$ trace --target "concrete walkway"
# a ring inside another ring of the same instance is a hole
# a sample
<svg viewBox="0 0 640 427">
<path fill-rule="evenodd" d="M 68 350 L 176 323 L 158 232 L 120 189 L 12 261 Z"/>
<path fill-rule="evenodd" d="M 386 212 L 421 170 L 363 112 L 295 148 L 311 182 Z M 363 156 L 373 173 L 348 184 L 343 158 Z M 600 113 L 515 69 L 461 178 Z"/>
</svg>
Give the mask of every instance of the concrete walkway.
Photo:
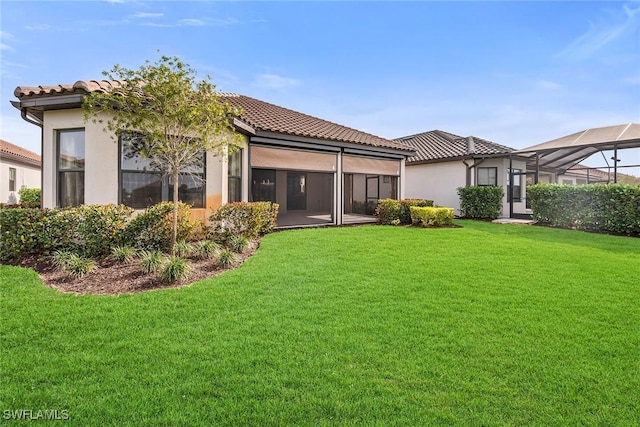
<svg viewBox="0 0 640 427">
<path fill-rule="evenodd" d="M 521 219 L 509 218 L 499 218 L 494 220 L 491 222 L 498 224 L 513 224 L 528 225 L 532 225 L 536 223 L 538 221 L 532 220 Z"/>
</svg>

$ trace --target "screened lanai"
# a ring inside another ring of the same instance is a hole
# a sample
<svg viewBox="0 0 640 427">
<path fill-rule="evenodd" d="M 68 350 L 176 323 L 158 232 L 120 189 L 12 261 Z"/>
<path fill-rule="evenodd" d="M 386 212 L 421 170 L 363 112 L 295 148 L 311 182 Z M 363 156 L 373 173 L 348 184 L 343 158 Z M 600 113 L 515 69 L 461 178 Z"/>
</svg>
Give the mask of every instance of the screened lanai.
<svg viewBox="0 0 640 427">
<path fill-rule="evenodd" d="M 597 170 L 606 169 L 612 172 L 610 182 L 618 182 L 618 174 L 627 168 L 640 168 L 640 159 L 622 164 L 620 155 L 623 150 L 640 148 L 640 124 L 634 123 L 617 125 L 588 129 L 513 152 L 510 156 L 512 160 L 517 158 L 526 160 L 527 166 L 527 175 L 532 177 L 532 183 L 538 183 L 542 171 L 553 171 L 559 175 L 566 173 L 569 169 L 574 168 L 583 161 L 597 153 L 603 153 L 602 158 L 603 165 L 592 168 Z M 510 217 L 518 217 L 524 213 L 513 212 L 513 201 L 510 206 Z M 603 152 L 611 152 L 612 156 L 608 159 Z M 514 182 L 514 176 L 511 176 L 510 182 Z M 602 178 L 597 180 L 602 183 Z"/>
</svg>

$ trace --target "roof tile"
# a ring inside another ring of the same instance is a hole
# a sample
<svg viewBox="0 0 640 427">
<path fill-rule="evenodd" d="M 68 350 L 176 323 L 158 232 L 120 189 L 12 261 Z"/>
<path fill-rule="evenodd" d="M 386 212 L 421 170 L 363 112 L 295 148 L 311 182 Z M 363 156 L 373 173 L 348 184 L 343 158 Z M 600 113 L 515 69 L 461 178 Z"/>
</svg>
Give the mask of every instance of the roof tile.
<svg viewBox="0 0 640 427">
<path fill-rule="evenodd" d="M 41 160 L 41 156 L 31 151 L 2 139 L 0 139 L 0 154 L 5 155 L 11 155 L 16 158 L 24 160 L 32 164 L 40 164 Z"/>
</svg>

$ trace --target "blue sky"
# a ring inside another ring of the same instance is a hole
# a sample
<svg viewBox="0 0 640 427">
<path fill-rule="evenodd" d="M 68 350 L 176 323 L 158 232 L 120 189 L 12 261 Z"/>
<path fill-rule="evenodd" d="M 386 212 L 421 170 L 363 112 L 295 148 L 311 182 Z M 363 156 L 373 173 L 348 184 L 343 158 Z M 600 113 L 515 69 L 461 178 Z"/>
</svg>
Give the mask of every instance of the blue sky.
<svg viewBox="0 0 640 427">
<path fill-rule="evenodd" d="M 473 135 L 520 149 L 587 128 L 640 121 L 640 2 L 597 1 L 397 2 L 188 2 L 111 0 L 107 1 L 4 1 L 0 3 L 1 104 L 0 137 L 39 153 L 39 129 L 21 120 L 19 113 L 9 104 L 16 86 L 50 85 L 102 78 L 101 72 L 119 64 L 133 69 L 161 54 L 179 57 L 196 69 L 203 78 L 208 73 L 220 91 L 240 93 L 391 139 L 437 128 L 464 136 Z M 640 163 L 640 149 L 626 153 L 625 163 Z"/>
</svg>

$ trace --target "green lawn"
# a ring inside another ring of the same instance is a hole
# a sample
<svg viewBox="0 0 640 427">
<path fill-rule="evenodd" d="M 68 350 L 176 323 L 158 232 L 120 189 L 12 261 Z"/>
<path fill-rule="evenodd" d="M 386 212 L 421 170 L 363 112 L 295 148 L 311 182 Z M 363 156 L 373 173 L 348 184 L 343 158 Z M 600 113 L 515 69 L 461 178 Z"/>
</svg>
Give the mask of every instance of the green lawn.
<svg viewBox="0 0 640 427">
<path fill-rule="evenodd" d="M 111 297 L 65 295 L 43 287 L 34 271 L 0 266 L 0 417 L 3 422 L 8 410 L 68 410 L 66 425 L 366 425 L 640 425 L 640 239 L 532 227 L 460 221 L 463 228 L 435 229 L 371 226 L 286 231 L 265 237 L 258 253 L 238 269 L 185 288 Z"/>
</svg>

